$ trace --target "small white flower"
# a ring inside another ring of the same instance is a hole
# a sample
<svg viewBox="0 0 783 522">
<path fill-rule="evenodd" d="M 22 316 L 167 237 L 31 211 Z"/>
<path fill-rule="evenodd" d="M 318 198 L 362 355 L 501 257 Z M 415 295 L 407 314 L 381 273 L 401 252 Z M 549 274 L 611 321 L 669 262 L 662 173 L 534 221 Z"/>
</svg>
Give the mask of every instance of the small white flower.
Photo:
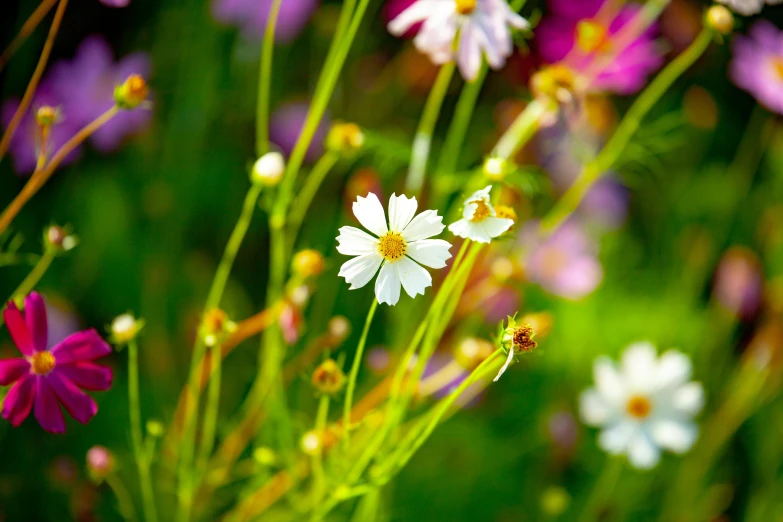
<svg viewBox="0 0 783 522">
<path fill-rule="evenodd" d="M 278 184 L 282 178 L 285 170 L 285 159 L 279 152 L 273 151 L 265 154 L 258 159 L 254 164 L 251 174 L 251 180 L 255 183 L 259 183 L 268 186 L 274 186 Z"/>
<path fill-rule="evenodd" d="M 659 461 L 661 447 L 676 453 L 684 453 L 692 447 L 698 436 L 698 428 L 692 419 L 703 407 L 704 393 L 700 383 L 688 382 L 691 375 L 691 363 L 689 358 L 681 352 L 670 350 L 657 359 L 655 347 L 646 341 L 630 345 L 624 352 L 619 370 L 608 357 L 599 357 L 594 364 L 595 387 L 584 391 L 580 398 L 580 412 L 585 423 L 603 428 L 598 439 L 599 446 L 612 455 L 626 453 L 632 465 L 638 468 L 647 469 L 654 467 Z"/>
<path fill-rule="evenodd" d="M 456 58 L 461 74 L 466 80 L 471 81 L 476 78 L 481 65 L 482 55 L 486 56 L 488 64 L 495 69 L 502 68 L 507 58 L 514 50 L 509 26 L 519 29 L 526 29 L 530 27 L 529 23 L 511 9 L 505 0 L 418 0 L 388 24 L 389 31 L 396 36 L 402 35 L 417 23 L 424 22 L 413 42 L 417 48 L 429 56 L 433 63 L 441 64 L 453 61 L 456 47 Z"/>
<path fill-rule="evenodd" d="M 765 0 L 718 0 L 718 2 L 726 5 L 737 13 L 745 16 L 749 16 L 757 14 L 761 11 L 765 3 Z M 783 0 L 766 0 L 766 4 L 773 5 L 780 4 Z"/>
<path fill-rule="evenodd" d="M 375 291 L 378 302 L 394 306 L 400 298 L 400 285 L 413 298 L 432 284 L 431 276 L 421 265 L 433 268 L 443 268 L 450 257 L 450 243 L 443 240 L 426 239 L 441 233 L 444 228 L 441 217 L 433 210 L 427 210 L 415 216 L 417 208 L 417 198 L 392 195 L 389 202 L 389 218 L 388 227 L 383 206 L 374 193 L 369 193 L 365 198 L 359 197 L 353 205 L 354 214 L 361 224 L 375 236 L 370 235 L 355 227 L 347 226 L 340 228 L 337 250 L 342 254 L 356 256 L 342 265 L 339 273 L 354 290 L 365 286 L 381 268 L 375 284 Z"/>
<path fill-rule="evenodd" d="M 489 243 L 491 239 L 499 236 L 510 228 L 515 223 L 512 219 L 496 217 L 496 212 L 490 201 L 491 185 L 474 193 L 465 200 L 462 219 L 449 225 L 449 230 L 455 235 L 482 243 Z"/>
</svg>

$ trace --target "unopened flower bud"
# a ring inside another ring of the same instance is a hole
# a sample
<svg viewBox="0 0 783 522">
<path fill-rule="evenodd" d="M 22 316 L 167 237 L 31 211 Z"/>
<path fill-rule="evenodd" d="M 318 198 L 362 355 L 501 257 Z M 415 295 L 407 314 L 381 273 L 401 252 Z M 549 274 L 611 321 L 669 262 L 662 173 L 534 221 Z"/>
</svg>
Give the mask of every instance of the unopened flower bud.
<svg viewBox="0 0 783 522">
<path fill-rule="evenodd" d="M 292 269 L 295 274 L 304 279 L 319 275 L 324 270 L 324 256 L 319 252 L 312 249 L 306 249 L 295 254 L 292 263 Z"/>
<path fill-rule="evenodd" d="M 87 466 L 90 475 L 96 482 L 100 482 L 112 473 L 115 468 L 115 460 L 113 455 L 105 446 L 96 445 L 89 449 L 86 456 Z"/>
<path fill-rule="evenodd" d="M 130 341 L 136 338 L 136 337 L 144 325 L 144 321 L 137 319 L 130 313 L 126 313 L 119 316 L 113 320 L 110 328 L 111 340 L 114 344 L 121 345 L 126 344 Z"/>
<path fill-rule="evenodd" d="M 35 118 L 38 125 L 42 127 L 50 127 L 54 125 L 58 121 L 60 116 L 58 108 L 50 106 L 45 105 L 38 108 Z"/>
<path fill-rule="evenodd" d="M 350 323 L 346 317 L 342 316 L 335 316 L 328 322 L 328 332 L 330 344 L 333 346 L 337 346 L 341 343 L 350 335 L 351 327 Z"/>
<path fill-rule="evenodd" d="M 490 342 L 482 339 L 469 337 L 462 340 L 454 351 L 454 359 L 465 369 L 472 370 L 488 357 L 494 350 L 494 345 Z"/>
<path fill-rule="evenodd" d="M 255 163 L 252 169 L 251 178 L 251 182 L 262 184 L 268 186 L 276 186 L 282 178 L 285 171 L 285 161 L 283 155 L 278 152 L 268 152 L 259 158 Z"/>
<path fill-rule="evenodd" d="M 45 230 L 44 235 L 44 243 L 48 249 L 58 252 L 65 252 L 75 248 L 78 244 L 78 237 L 70 233 L 66 228 L 55 225 L 52 225 Z"/>
<path fill-rule="evenodd" d="M 133 74 L 127 78 L 125 82 L 115 88 L 114 95 L 115 103 L 120 109 L 131 110 L 136 108 L 146 100 L 149 93 L 149 89 L 143 77 L 137 74 Z"/>
<path fill-rule="evenodd" d="M 494 157 L 490 157 L 485 160 L 483 167 L 483 173 L 490 181 L 497 182 L 502 181 L 505 177 L 508 171 L 508 161 L 501 158 Z"/>
<path fill-rule="evenodd" d="M 312 375 L 312 383 L 315 388 L 322 393 L 331 395 L 340 391 L 343 387 L 345 383 L 345 375 L 342 370 L 333 359 L 327 359 L 316 368 Z"/>
<path fill-rule="evenodd" d="M 360 127 L 353 123 L 346 123 L 338 122 L 333 124 L 326 138 L 326 149 L 345 155 L 350 155 L 356 152 L 363 146 L 365 139 L 364 135 Z"/>
<path fill-rule="evenodd" d="M 164 433 L 164 426 L 162 422 L 158 420 L 154 419 L 149 419 L 146 424 L 146 430 L 148 435 L 152 437 L 157 438 L 161 437 Z"/>
<path fill-rule="evenodd" d="M 215 308 L 206 312 L 202 320 L 201 327 L 201 335 L 204 341 L 207 346 L 214 346 L 223 340 L 227 334 L 236 329 L 236 324 L 230 321 L 226 313 L 219 309 Z"/>
<path fill-rule="evenodd" d="M 722 5 L 714 5 L 708 9 L 705 17 L 707 25 L 711 27 L 719 33 L 725 35 L 730 33 L 733 29 L 734 23 L 734 19 L 733 15 L 729 9 Z"/>
</svg>

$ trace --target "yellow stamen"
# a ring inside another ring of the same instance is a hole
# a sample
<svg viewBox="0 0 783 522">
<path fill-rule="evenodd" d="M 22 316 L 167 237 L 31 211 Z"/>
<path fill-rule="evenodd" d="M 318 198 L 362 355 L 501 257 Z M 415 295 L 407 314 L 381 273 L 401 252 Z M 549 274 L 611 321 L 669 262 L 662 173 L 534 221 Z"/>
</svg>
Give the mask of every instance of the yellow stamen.
<svg viewBox="0 0 783 522">
<path fill-rule="evenodd" d="M 455 0 L 456 8 L 456 12 L 462 15 L 468 15 L 472 13 L 475 9 L 477 0 Z"/>
<path fill-rule="evenodd" d="M 378 249 L 380 254 L 389 262 L 395 262 L 401 259 L 405 254 L 407 250 L 407 244 L 399 232 L 389 232 L 382 236 L 381 235 Z"/>
<path fill-rule="evenodd" d="M 495 207 L 496 217 L 500 218 L 511 219 L 515 222 L 517 221 L 517 215 L 514 209 L 508 206 L 499 205 Z"/>
<path fill-rule="evenodd" d="M 580 49 L 588 53 L 597 52 L 608 52 L 611 47 L 611 43 L 608 37 L 608 33 L 606 28 L 600 24 L 592 20 L 581 20 L 577 25 L 577 35 L 576 42 Z"/>
<path fill-rule="evenodd" d="M 652 404 L 645 396 L 635 395 L 628 400 L 626 407 L 627 413 L 632 417 L 638 419 L 644 419 L 649 415 L 652 409 Z"/>
<path fill-rule="evenodd" d="M 783 81 L 783 58 L 777 57 L 772 59 L 772 66 L 779 80 Z"/>
<path fill-rule="evenodd" d="M 476 204 L 476 208 L 473 215 L 470 219 L 471 222 L 479 222 L 492 215 L 492 213 L 490 208 L 486 202 L 482 199 L 479 199 L 468 202 Z"/>
<path fill-rule="evenodd" d="M 47 351 L 41 351 L 34 354 L 31 361 L 32 371 L 38 375 L 46 375 L 54 369 L 56 361 L 53 355 Z"/>
</svg>

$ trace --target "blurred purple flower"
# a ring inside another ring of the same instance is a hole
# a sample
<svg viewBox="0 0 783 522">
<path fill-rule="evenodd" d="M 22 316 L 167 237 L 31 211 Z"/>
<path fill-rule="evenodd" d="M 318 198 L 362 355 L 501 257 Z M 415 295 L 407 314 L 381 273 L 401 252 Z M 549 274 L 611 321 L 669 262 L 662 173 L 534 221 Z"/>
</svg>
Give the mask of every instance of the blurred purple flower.
<svg viewBox="0 0 783 522">
<path fill-rule="evenodd" d="M 733 51 L 734 55 L 730 65 L 730 75 L 732 80 L 737 86 L 753 95 L 757 101 L 768 109 L 779 114 L 783 114 L 783 32 L 779 31 L 772 23 L 763 20 L 755 23 L 750 29 L 748 37 L 737 37 L 734 42 Z"/>
<path fill-rule="evenodd" d="M 223 23 L 239 27 L 245 37 L 251 39 L 260 40 L 265 33 L 269 12 L 272 6 L 273 0 L 214 0 L 212 4 L 212 12 L 215 19 Z M 318 6 L 318 0 L 282 0 L 275 30 L 275 42 L 287 42 L 296 38 L 302 30 Z"/>
<path fill-rule="evenodd" d="M 577 441 L 579 426 L 573 414 L 565 410 L 560 410 L 550 416 L 547 422 L 547 427 L 548 435 L 559 451 L 566 453 L 570 453 L 575 447 Z"/>
<path fill-rule="evenodd" d="M 270 141 L 281 148 L 285 155 L 289 156 L 293 149 L 299 136 L 307 116 L 309 105 L 305 103 L 289 103 L 281 106 L 272 114 L 270 124 Z M 316 160 L 324 151 L 324 141 L 330 125 L 328 114 L 321 121 L 306 154 L 306 160 L 311 162 Z"/>
<path fill-rule="evenodd" d="M 549 237 L 541 238 L 539 224 L 535 222 L 528 223 L 521 231 L 520 238 L 526 248 L 525 269 L 529 280 L 538 284 L 548 292 L 569 299 L 579 299 L 591 293 L 602 282 L 603 270 L 597 258 L 597 247 L 576 222 L 571 220 L 563 224 Z"/>
<path fill-rule="evenodd" d="M 615 38 L 624 26 L 635 17 L 641 7 L 633 4 L 625 4 L 610 23 L 598 17 L 605 0 L 549 0 L 550 14 L 542 19 L 535 32 L 539 53 L 546 63 L 563 62 L 577 71 L 584 72 L 598 64 L 605 56 L 614 54 L 612 47 L 617 43 Z M 641 89 L 646 82 L 648 76 L 662 65 L 663 57 L 656 47 L 657 23 L 653 25 L 632 41 L 606 65 L 590 84 L 590 90 L 606 90 L 621 94 L 631 94 Z"/>
<path fill-rule="evenodd" d="M 374 348 L 369 351 L 366 363 L 372 372 L 376 374 L 382 374 L 388 371 L 391 361 L 391 357 L 387 349 L 380 346 Z"/>
<path fill-rule="evenodd" d="M 439 399 L 447 396 L 457 389 L 470 373 L 461 365 L 457 361 L 452 355 L 443 353 L 435 353 L 429 360 L 425 368 L 419 383 L 418 393 L 422 396 L 432 396 Z M 463 394 L 456 400 L 456 404 L 462 407 L 469 407 L 474 406 L 480 401 L 481 393 L 475 394 L 483 386 L 481 382 L 476 382 L 467 388 Z"/>
<path fill-rule="evenodd" d="M 744 318 L 752 317 L 758 309 L 761 302 L 763 290 L 763 279 L 761 263 L 756 255 L 750 250 L 740 247 L 732 247 L 725 252 L 719 263 L 715 274 L 713 290 L 715 298 L 726 309 L 736 316 Z"/>
<path fill-rule="evenodd" d="M 100 0 L 101 3 L 109 7 L 118 8 L 122 8 L 127 6 L 130 4 L 130 0 Z"/>
<path fill-rule="evenodd" d="M 114 61 L 110 45 L 100 36 L 95 35 L 87 38 L 81 43 L 73 59 L 69 61 L 62 61 L 54 65 L 48 76 L 58 95 L 63 101 L 65 117 L 77 121 L 81 127 L 96 118 L 114 105 L 114 90 L 117 85 L 122 84 L 132 73 L 148 77 L 150 69 L 150 61 L 146 54 L 138 53 L 129 55 L 117 62 Z M 91 143 L 102 152 L 109 152 L 117 148 L 126 136 L 137 133 L 148 124 L 152 116 L 151 111 L 141 108 L 134 110 L 122 111 L 90 137 Z"/>
</svg>

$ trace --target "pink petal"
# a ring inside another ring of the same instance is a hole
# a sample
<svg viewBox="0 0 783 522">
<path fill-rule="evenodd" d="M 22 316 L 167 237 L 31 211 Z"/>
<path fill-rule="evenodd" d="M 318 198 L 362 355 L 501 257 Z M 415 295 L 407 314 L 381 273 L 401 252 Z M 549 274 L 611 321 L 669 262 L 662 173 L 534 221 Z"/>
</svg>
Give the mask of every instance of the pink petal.
<svg viewBox="0 0 783 522">
<path fill-rule="evenodd" d="M 60 405 L 47 377 L 39 377 L 37 379 L 37 391 L 34 412 L 36 418 L 43 429 L 51 433 L 65 433 L 65 421 L 61 410 Z"/>
<path fill-rule="evenodd" d="M 100 336 L 95 329 L 89 329 L 71 335 L 53 347 L 51 351 L 55 358 L 57 364 L 66 364 L 83 361 L 88 361 L 107 356 L 112 352 L 111 348 Z"/>
<path fill-rule="evenodd" d="M 46 349 L 48 340 L 47 313 L 44 301 L 40 294 L 36 292 L 32 292 L 25 298 L 25 320 L 29 334 L 30 333 L 35 351 L 42 351 Z"/>
<path fill-rule="evenodd" d="M 57 397 L 71 416 L 82 424 L 86 424 L 94 417 L 98 410 L 98 406 L 93 399 L 82 391 L 74 384 L 66 378 L 63 377 L 57 370 L 47 375 L 46 379 L 53 390 Z"/>
<path fill-rule="evenodd" d="M 4 400 L 3 405 L 2 416 L 12 424 L 12 426 L 17 427 L 27 418 L 31 410 L 35 396 L 35 389 L 36 377 L 29 374 L 27 376 L 18 381 L 9 391 Z"/>
<path fill-rule="evenodd" d="M 14 359 L 0 360 L 0 386 L 7 386 L 17 381 L 27 374 L 30 368 L 30 364 L 26 359 L 20 358 Z"/>
<path fill-rule="evenodd" d="M 22 354 L 26 356 L 32 356 L 34 352 L 34 345 L 22 314 L 13 302 L 8 302 L 6 309 L 3 312 L 5 323 L 15 344 Z"/>
<path fill-rule="evenodd" d="M 112 384 L 113 374 L 110 368 L 87 361 L 58 366 L 57 372 L 72 383 L 80 388 L 93 391 L 104 391 L 109 389 Z"/>
</svg>

